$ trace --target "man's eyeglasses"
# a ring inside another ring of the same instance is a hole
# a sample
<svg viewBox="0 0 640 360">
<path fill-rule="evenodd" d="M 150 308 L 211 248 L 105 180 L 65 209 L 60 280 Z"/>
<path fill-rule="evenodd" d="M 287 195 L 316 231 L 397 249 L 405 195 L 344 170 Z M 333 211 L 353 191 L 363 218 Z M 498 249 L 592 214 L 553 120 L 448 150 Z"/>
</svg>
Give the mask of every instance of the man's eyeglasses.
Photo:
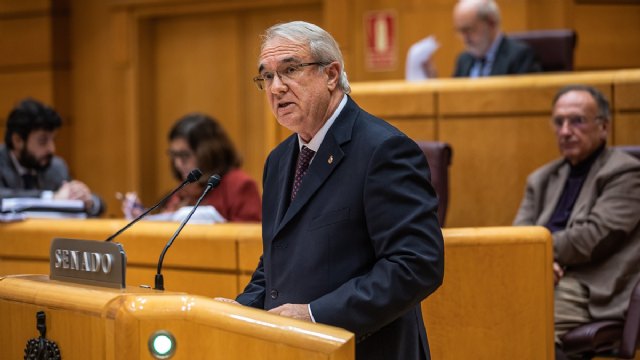
<svg viewBox="0 0 640 360">
<path fill-rule="evenodd" d="M 589 118 L 582 116 L 575 115 L 573 116 L 558 116 L 552 118 L 552 123 L 554 128 L 558 129 L 562 128 L 565 122 L 567 122 L 569 126 L 573 128 L 582 127 L 589 123 Z M 594 121 L 602 118 L 598 116 L 594 118 Z"/>
<path fill-rule="evenodd" d="M 275 72 L 265 71 L 262 72 L 257 76 L 252 79 L 258 88 L 258 89 L 263 90 L 271 86 L 277 73 L 281 81 L 290 80 L 294 80 L 300 76 L 304 67 L 316 65 L 322 66 L 328 65 L 324 62 L 311 62 L 309 63 L 303 63 L 295 64 L 285 63 L 281 65 L 277 68 Z"/>
</svg>

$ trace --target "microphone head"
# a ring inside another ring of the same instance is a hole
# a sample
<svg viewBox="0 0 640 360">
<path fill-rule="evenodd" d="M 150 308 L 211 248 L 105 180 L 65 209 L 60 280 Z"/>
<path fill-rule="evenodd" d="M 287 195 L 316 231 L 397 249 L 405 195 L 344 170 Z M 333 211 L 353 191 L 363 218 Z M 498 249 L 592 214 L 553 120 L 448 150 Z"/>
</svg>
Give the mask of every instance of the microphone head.
<svg viewBox="0 0 640 360">
<path fill-rule="evenodd" d="M 195 168 L 188 174 L 187 179 L 186 179 L 188 183 L 192 183 L 196 181 L 202 176 L 202 172 L 197 168 Z"/>
<path fill-rule="evenodd" d="M 207 185 L 212 186 L 210 187 L 214 188 L 220 184 L 221 179 L 220 175 L 216 174 L 213 174 L 209 179 L 207 183 Z"/>
</svg>

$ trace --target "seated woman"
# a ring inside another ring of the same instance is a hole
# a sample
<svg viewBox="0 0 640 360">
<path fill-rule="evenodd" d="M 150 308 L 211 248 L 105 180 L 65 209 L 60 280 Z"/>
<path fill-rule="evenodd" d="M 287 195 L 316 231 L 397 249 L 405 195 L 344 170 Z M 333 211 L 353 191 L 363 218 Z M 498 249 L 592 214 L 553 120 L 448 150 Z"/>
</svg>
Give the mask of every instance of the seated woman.
<svg viewBox="0 0 640 360">
<path fill-rule="evenodd" d="M 197 183 L 188 185 L 168 199 L 163 208 L 163 212 L 174 212 L 185 206 L 193 206 L 205 188 L 208 178 L 214 174 L 219 174 L 222 178 L 220 184 L 206 195 L 200 206 L 211 205 L 228 221 L 235 222 L 261 222 L 261 199 L 257 184 L 249 175 L 240 169 L 241 160 L 230 139 L 220 124 L 210 116 L 199 113 L 191 113 L 178 120 L 169 133 L 169 147 L 168 154 L 171 159 L 173 174 L 177 180 L 183 181 L 193 168 L 198 168 L 204 173 Z M 123 211 L 127 217 L 135 217 L 141 213 L 142 209 L 136 196 L 128 193 L 126 198 L 123 202 Z"/>
</svg>

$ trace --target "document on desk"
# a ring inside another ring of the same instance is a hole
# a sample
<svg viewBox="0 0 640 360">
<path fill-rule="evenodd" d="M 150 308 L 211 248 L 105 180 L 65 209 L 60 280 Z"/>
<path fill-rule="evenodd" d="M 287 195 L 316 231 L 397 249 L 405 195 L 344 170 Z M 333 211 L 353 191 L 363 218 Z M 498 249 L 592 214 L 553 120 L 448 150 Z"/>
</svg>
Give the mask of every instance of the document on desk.
<svg viewBox="0 0 640 360">
<path fill-rule="evenodd" d="M 430 36 L 423 39 L 412 45 L 408 51 L 405 69 L 405 79 L 409 81 L 417 81 L 424 80 L 429 78 L 424 69 L 424 65 L 432 58 L 432 56 L 439 47 L 439 45 L 434 36 Z"/>
<path fill-rule="evenodd" d="M 86 213 L 84 210 L 84 202 L 80 200 L 62 200 L 52 199 L 30 198 L 5 198 L 0 200 L 0 212 L 8 219 L 17 219 L 17 215 L 8 215 L 11 214 L 19 214 L 28 218 L 86 218 Z"/>
<path fill-rule="evenodd" d="M 214 206 L 208 205 L 204 205 L 197 208 L 188 223 L 197 224 L 208 224 L 223 223 L 227 220 L 216 210 Z M 146 218 L 147 220 L 160 221 L 182 222 L 193 208 L 192 206 L 185 206 L 174 212 L 167 212 L 151 215 Z"/>
</svg>

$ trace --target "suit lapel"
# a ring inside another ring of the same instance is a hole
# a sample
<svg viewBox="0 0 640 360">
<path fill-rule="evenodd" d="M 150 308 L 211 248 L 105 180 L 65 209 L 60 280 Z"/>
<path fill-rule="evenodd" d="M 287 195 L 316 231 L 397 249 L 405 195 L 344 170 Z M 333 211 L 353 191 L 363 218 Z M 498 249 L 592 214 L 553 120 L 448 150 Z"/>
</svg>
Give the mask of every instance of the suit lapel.
<svg viewBox="0 0 640 360">
<path fill-rule="evenodd" d="M 296 197 L 291 203 L 285 213 L 276 230 L 275 235 L 293 219 L 309 201 L 312 197 L 327 180 L 342 161 L 346 154 L 342 149 L 342 145 L 351 139 L 351 132 L 359 109 L 355 103 L 349 98 L 347 103 L 341 113 L 327 133 L 320 147 L 314 157 L 303 179 L 301 187 Z M 286 198 L 291 192 L 285 190 L 280 193 L 283 194 L 280 204 L 287 202 Z"/>
<path fill-rule="evenodd" d="M 0 171 L 2 172 L 3 186 L 10 188 L 22 188 L 22 179 L 15 168 L 12 160 L 9 153 L 10 149 L 3 147 L 0 153 L 1 158 L 0 163 L 3 163 L 5 165 L 0 167 Z"/>
<path fill-rule="evenodd" d="M 287 146 L 286 157 L 279 161 L 278 171 L 279 185 L 278 193 L 282 195 L 278 201 L 276 221 L 280 222 L 285 214 L 289 205 L 289 200 L 291 191 L 293 171 L 297 160 L 297 156 L 299 152 L 298 147 L 299 147 L 297 137 L 295 133 L 290 139 Z"/>
<path fill-rule="evenodd" d="M 547 188 L 548 190 L 545 195 L 544 203 L 544 207 L 538 221 L 538 225 L 543 225 L 547 223 L 556 207 L 565 185 L 570 169 L 566 162 L 562 162 L 556 172 L 553 173 L 549 178 Z"/>
<path fill-rule="evenodd" d="M 494 57 L 492 67 L 490 73 L 492 75 L 507 74 L 508 70 L 508 58 L 509 57 L 502 55 L 506 53 L 508 45 L 505 36 L 501 40 L 497 50 Z"/>
<path fill-rule="evenodd" d="M 464 61 L 462 65 L 461 74 L 466 77 L 470 76 L 472 66 L 473 66 L 474 61 L 475 61 L 473 56 L 469 54 L 466 56 Z"/>
<path fill-rule="evenodd" d="M 606 162 L 609 156 L 609 152 L 605 149 L 595 162 L 591 166 L 582 186 L 571 213 L 567 225 L 570 226 L 578 214 L 585 213 L 584 209 L 587 207 L 592 200 L 593 196 L 598 194 L 592 189 L 595 189 L 594 183 L 596 180 L 597 175 Z"/>
</svg>

